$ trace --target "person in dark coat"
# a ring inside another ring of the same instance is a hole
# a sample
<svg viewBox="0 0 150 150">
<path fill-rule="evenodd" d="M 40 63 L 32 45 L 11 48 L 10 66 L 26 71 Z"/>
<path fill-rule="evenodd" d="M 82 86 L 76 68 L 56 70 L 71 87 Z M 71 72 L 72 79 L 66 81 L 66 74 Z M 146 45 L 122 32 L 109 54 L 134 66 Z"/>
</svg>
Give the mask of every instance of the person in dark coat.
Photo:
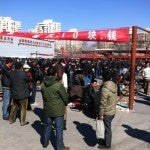
<svg viewBox="0 0 150 150">
<path fill-rule="evenodd" d="M 10 75 L 10 87 L 13 100 L 13 102 L 9 119 L 9 123 L 11 124 L 15 122 L 16 118 L 16 114 L 18 109 L 18 106 L 21 105 L 21 113 L 20 122 L 21 126 L 27 125 L 30 122 L 26 122 L 26 110 L 28 101 L 29 93 L 29 89 L 28 84 L 30 81 L 29 77 L 27 75 L 23 70 L 23 65 L 20 63 L 16 63 L 15 65 L 15 69 Z"/>
<path fill-rule="evenodd" d="M 3 92 L 3 99 L 2 97 L 3 101 L 2 99 L 3 103 L 2 109 L 3 113 L 3 120 L 8 120 L 9 118 L 10 109 L 11 101 L 10 86 L 10 75 L 11 69 L 13 65 L 13 60 L 11 58 L 7 58 L 5 63 L 3 67 L 2 68 L 1 72 L 2 76 L 1 81 Z"/>
<path fill-rule="evenodd" d="M 83 92 L 83 98 L 82 96 L 83 100 L 82 98 L 83 108 L 84 112 L 89 113 L 92 115 L 94 116 L 92 117 L 96 117 L 96 113 L 98 112 L 96 107 L 98 103 L 97 96 L 96 98 L 98 90 L 96 89 L 97 85 L 97 80 L 93 79 L 92 79 L 90 84 L 87 86 L 86 87 Z"/>
<path fill-rule="evenodd" d="M 37 89 L 37 82 L 40 82 L 41 84 L 42 80 L 42 72 L 40 68 L 39 63 L 34 61 L 31 66 L 30 71 L 32 75 L 32 88 L 31 95 L 32 99 L 31 104 L 37 105 L 37 102 L 35 102 L 36 95 Z"/>
<path fill-rule="evenodd" d="M 24 71 L 28 76 L 30 80 L 29 85 L 28 83 L 29 91 L 29 95 L 30 95 L 28 99 L 28 103 L 27 108 L 28 111 L 32 111 L 31 103 L 32 99 L 32 96 L 30 94 L 32 91 L 32 86 L 33 88 L 32 83 L 32 75 L 30 71 L 30 67 L 26 62 L 23 66 L 23 69 Z"/>
</svg>

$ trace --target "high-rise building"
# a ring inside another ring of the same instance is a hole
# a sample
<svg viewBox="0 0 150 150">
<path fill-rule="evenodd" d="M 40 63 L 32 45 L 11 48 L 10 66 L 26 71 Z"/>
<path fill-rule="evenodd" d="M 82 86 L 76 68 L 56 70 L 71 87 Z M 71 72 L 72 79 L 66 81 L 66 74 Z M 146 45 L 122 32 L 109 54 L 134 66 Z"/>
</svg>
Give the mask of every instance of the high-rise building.
<svg viewBox="0 0 150 150">
<path fill-rule="evenodd" d="M 45 19 L 47 20 L 43 20 L 43 22 L 39 23 L 38 22 L 34 29 L 30 29 L 29 31 L 31 32 L 42 33 L 50 33 L 57 32 L 61 32 L 61 23 L 57 22 L 55 22 L 51 19 Z"/>
<path fill-rule="evenodd" d="M 65 50 L 69 51 L 73 53 L 77 53 L 80 52 L 83 42 L 84 41 L 79 41 L 71 40 L 73 41 L 69 40 L 64 41 L 62 42 L 62 46 L 64 49 Z M 77 32 L 77 29 L 71 29 L 67 32 Z"/>
<path fill-rule="evenodd" d="M 44 22 L 39 23 L 38 22 L 34 29 L 30 29 L 29 32 L 42 33 L 48 33 L 61 32 L 61 23 L 57 22 L 55 22 L 51 19 L 47 19 L 43 21 Z M 63 41 L 55 40 L 55 49 L 56 51 L 61 49 L 62 48 L 71 52 L 79 52 L 82 46 L 82 43 L 84 42 L 80 41 L 69 41 L 71 40 Z M 69 32 L 77 32 L 77 29 L 70 29 Z"/>
<path fill-rule="evenodd" d="M 19 21 L 15 21 L 10 18 L 12 17 L 0 17 L 0 32 L 6 31 L 9 32 L 16 32 L 21 31 L 21 22 Z"/>
<path fill-rule="evenodd" d="M 43 22 L 39 23 L 38 22 L 34 29 L 30 29 L 29 32 L 38 33 L 48 33 L 61 32 L 61 23 L 57 22 L 55 22 L 51 19 L 45 19 L 47 20 L 43 20 Z M 62 48 L 61 47 L 61 41 L 56 40 L 54 46 L 55 44 L 55 50 L 58 49 Z"/>
</svg>

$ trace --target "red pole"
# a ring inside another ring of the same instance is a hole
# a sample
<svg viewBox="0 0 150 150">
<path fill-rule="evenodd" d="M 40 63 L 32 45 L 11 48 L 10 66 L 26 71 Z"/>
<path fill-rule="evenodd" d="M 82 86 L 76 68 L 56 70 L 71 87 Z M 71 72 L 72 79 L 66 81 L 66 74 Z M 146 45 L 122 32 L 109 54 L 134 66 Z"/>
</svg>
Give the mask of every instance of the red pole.
<svg viewBox="0 0 150 150">
<path fill-rule="evenodd" d="M 129 109 L 132 110 L 133 110 L 134 96 L 134 89 L 135 75 L 135 69 L 136 57 L 136 53 L 137 39 L 137 28 L 138 28 L 137 26 L 133 26 L 132 29 L 132 44 L 131 59 L 131 67 L 130 78 L 131 76 L 130 81 L 130 88 L 129 92 L 130 90 L 129 95 Z"/>
<path fill-rule="evenodd" d="M 64 59 L 64 48 L 62 47 L 61 49 L 62 59 Z"/>
</svg>

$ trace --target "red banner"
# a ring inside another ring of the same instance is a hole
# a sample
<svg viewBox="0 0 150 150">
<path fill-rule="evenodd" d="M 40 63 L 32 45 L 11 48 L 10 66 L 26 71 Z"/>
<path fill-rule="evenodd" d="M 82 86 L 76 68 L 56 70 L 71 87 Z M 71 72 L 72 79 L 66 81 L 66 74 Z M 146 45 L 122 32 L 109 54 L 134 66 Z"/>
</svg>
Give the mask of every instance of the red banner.
<svg viewBox="0 0 150 150">
<path fill-rule="evenodd" d="M 49 40 L 70 40 L 87 41 L 96 41 L 113 42 L 129 42 L 129 28 L 119 28 L 117 29 L 99 30 L 82 31 L 70 32 L 64 32 L 46 33 L 39 33 L 21 32 L 15 32 L 11 33 L 7 32 L 0 32 L 0 36 L 13 36 L 22 37 L 38 39 Z"/>
<path fill-rule="evenodd" d="M 127 55 L 111 55 L 107 56 L 98 54 L 74 54 L 64 53 L 63 56 L 63 58 L 70 58 L 68 57 L 74 58 L 72 57 L 77 58 L 87 58 L 92 59 L 105 58 L 109 58 L 124 59 L 131 59 L 131 56 Z M 136 58 L 141 59 L 150 59 L 150 55 L 136 55 Z"/>
</svg>

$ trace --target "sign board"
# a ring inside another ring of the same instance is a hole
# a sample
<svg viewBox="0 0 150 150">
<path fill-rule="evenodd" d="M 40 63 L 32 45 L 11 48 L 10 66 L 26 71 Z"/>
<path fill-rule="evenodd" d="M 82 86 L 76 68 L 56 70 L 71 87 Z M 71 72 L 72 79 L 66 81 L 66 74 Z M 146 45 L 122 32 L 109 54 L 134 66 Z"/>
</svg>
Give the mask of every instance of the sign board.
<svg viewBox="0 0 150 150">
<path fill-rule="evenodd" d="M 54 41 L 47 41 L 35 39 L 28 38 L 22 37 L 4 36 L 0 36 L 0 56 L 3 57 L 14 57 L 25 58 L 29 58 L 33 57 L 34 58 L 38 57 L 47 58 L 53 58 L 54 56 Z"/>
</svg>

